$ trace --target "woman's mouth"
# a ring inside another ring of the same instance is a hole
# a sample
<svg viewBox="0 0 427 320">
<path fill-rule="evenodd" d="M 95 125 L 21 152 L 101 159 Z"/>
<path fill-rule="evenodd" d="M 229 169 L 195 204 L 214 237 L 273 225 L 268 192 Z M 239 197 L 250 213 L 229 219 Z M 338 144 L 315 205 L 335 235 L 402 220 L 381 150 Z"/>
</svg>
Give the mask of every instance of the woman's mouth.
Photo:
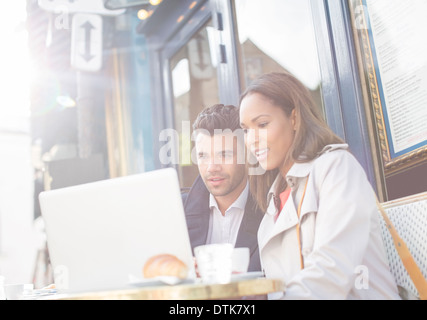
<svg viewBox="0 0 427 320">
<path fill-rule="evenodd" d="M 255 150 L 254 154 L 258 161 L 259 162 L 265 160 L 267 158 L 269 150 L 267 147 L 266 149 L 256 150 Z"/>
</svg>

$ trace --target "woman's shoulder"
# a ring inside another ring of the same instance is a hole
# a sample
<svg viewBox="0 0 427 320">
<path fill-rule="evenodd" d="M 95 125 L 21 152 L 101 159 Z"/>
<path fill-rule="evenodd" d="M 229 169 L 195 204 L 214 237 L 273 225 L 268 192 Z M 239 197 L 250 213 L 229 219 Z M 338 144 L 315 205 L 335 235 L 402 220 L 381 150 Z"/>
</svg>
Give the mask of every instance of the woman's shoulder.
<svg viewBox="0 0 427 320">
<path fill-rule="evenodd" d="M 337 151 L 344 152 L 349 152 L 349 148 L 348 144 L 331 144 L 324 147 L 320 153 L 319 151 L 319 156 L 330 154 L 332 154 L 336 155 L 338 153 L 332 153 Z"/>
<path fill-rule="evenodd" d="M 347 144 L 335 144 L 325 146 L 318 156 L 314 161 L 313 166 L 314 168 L 321 169 L 329 171 L 335 169 L 341 170 L 345 169 L 359 171 L 361 168 L 361 166 L 357 160 L 352 153 L 351 153 Z"/>
</svg>

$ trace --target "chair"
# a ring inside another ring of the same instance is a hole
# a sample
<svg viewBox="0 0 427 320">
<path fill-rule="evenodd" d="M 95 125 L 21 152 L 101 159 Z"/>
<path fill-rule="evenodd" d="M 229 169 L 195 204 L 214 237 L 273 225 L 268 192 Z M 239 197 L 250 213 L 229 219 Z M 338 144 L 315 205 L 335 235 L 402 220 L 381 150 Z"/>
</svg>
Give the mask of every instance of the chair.
<svg viewBox="0 0 427 320">
<path fill-rule="evenodd" d="M 423 275 L 427 278 L 427 192 L 423 193 L 388 202 L 382 204 L 389 218 L 394 225 L 397 231 L 407 246 Z M 393 275 L 399 288 L 399 293 L 403 299 L 419 299 L 418 293 L 396 250 L 392 237 L 383 219 L 380 219 L 384 222 L 381 225 L 381 232 L 385 247 L 390 268 Z"/>
</svg>

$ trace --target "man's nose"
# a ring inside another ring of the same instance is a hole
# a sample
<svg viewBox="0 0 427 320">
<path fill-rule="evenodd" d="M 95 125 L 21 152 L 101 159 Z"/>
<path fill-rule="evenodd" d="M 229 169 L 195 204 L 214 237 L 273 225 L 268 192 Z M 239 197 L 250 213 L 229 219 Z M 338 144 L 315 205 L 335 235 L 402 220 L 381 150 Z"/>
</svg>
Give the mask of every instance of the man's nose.
<svg viewBox="0 0 427 320">
<path fill-rule="evenodd" d="M 210 172 L 217 172 L 221 171 L 221 164 L 219 163 L 214 162 L 216 161 L 212 161 L 212 162 L 208 164 L 207 171 Z"/>
</svg>

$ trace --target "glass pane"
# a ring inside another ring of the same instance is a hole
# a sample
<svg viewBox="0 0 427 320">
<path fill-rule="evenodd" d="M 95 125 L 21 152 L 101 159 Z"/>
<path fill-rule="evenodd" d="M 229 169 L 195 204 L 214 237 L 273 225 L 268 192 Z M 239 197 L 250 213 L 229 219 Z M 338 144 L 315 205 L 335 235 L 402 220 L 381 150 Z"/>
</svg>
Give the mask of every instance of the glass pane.
<svg viewBox="0 0 427 320">
<path fill-rule="evenodd" d="M 295 76 L 311 90 L 314 99 L 323 112 L 323 106 L 321 96 L 321 81 L 316 42 L 310 4 L 310 0 L 267 0 L 263 1 L 243 0 L 235 0 L 235 6 L 238 28 L 238 34 L 240 41 L 246 86 L 253 79 L 264 73 L 287 71 Z"/>
<path fill-rule="evenodd" d="M 197 116 L 204 108 L 218 103 L 219 100 L 216 64 L 212 59 L 213 55 L 211 53 L 210 38 L 212 27 L 210 22 L 204 27 L 171 59 L 171 68 L 174 98 L 175 129 L 179 132 L 180 141 L 179 160 L 178 170 L 180 175 L 181 187 L 190 187 L 194 181 L 198 174 L 198 170 L 197 165 L 192 163 L 191 158 L 191 152 L 193 145 L 191 138 L 191 127 Z"/>
</svg>

